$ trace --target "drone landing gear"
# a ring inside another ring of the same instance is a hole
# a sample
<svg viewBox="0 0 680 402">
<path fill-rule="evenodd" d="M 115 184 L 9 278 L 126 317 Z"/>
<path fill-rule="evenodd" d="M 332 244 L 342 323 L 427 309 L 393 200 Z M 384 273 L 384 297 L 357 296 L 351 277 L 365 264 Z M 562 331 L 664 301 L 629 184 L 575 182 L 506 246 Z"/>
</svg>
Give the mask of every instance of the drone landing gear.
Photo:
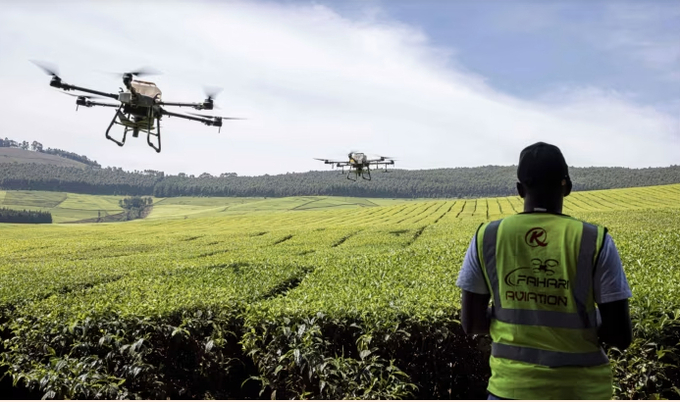
<svg viewBox="0 0 680 402">
<path fill-rule="evenodd" d="M 371 179 L 370 167 L 369 169 L 367 166 L 366 170 L 362 170 L 361 173 L 361 175 L 362 179 L 370 181 Z"/>
<path fill-rule="evenodd" d="M 120 112 L 121 108 L 122 110 L 123 105 L 121 103 L 121 105 L 116 111 L 112 120 L 107 129 L 105 134 L 106 138 L 112 141 L 118 145 L 122 147 L 123 146 L 125 142 L 126 136 L 128 129 L 124 130 L 123 139 L 122 137 L 122 142 L 115 139 L 108 134 L 113 126 L 113 125 L 117 123 L 116 120 L 119 116 L 123 116 Z"/>
<path fill-rule="evenodd" d="M 370 181 L 371 177 L 370 168 L 366 168 L 361 170 L 353 170 L 351 169 L 348 171 L 347 178 L 348 179 L 352 181 L 357 181 L 359 175 L 362 179 Z M 354 178 L 350 178 L 352 173 L 354 173 Z"/>
<path fill-rule="evenodd" d="M 149 118 L 149 122 L 147 130 L 146 129 L 147 135 L 147 141 L 148 145 L 154 149 L 157 153 L 161 153 L 161 148 L 160 125 L 160 118 L 156 118 L 156 130 L 155 134 L 152 130 L 152 123 L 153 119 Z M 152 136 L 156 137 L 157 147 L 152 143 L 151 138 Z"/>
<path fill-rule="evenodd" d="M 127 133 L 132 131 L 133 137 L 138 137 L 140 130 L 147 133 L 147 142 L 157 153 L 161 153 L 160 121 L 160 117 L 156 117 L 156 132 L 151 131 L 153 127 L 152 125 L 153 119 L 150 110 L 147 116 L 148 125 L 147 125 L 146 129 L 140 129 L 130 118 L 130 114 L 126 115 L 120 112 L 123 106 L 122 104 L 117 110 L 105 133 L 106 138 L 112 141 L 121 147 L 125 144 Z M 119 141 L 109 135 L 110 131 L 114 124 L 118 124 L 124 126 L 122 141 Z M 156 137 L 157 147 L 151 140 L 152 136 Z"/>
</svg>

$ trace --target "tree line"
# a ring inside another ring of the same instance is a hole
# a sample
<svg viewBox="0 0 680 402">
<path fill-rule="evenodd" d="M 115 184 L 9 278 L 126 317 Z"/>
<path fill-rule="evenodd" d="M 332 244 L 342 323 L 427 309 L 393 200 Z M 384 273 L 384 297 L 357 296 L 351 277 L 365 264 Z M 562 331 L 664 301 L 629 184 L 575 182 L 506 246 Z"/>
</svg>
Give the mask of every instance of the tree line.
<svg viewBox="0 0 680 402">
<path fill-rule="evenodd" d="M 44 149 L 43 145 L 39 142 L 33 140 L 29 145 L 28 141 L 17 142 L 6 137 L 4 140 L 0 138 L 0 147 L 19 148 L 19 149 L 28 150 L 54 155 L 79 162 L 92 167 L 101 168 L 101 165 L 95 161 L 90 159 L 84 155 L 79 155 L 72 152 L 61 150 L 62 149 L 50 148 Z"/>
<path fill-rule="evenodd" d="M 32 211 L 22 210 L 22 211 L 3 208 L 0 208 L 0 222 L 5 223 L 52 223 L 52 217 L 50 212 L 42 211 Z"/>
<path fill-rule="evenodd" d="M 466 198 L 516 195 L 516 166 L 493 166 L 421 170 L 393 170 L 389 172 L 373 172 L 373 180 L 352 182 L 336 171 L 314 171 L 302 173 L 240 177 L 234 173 L 225 173 L 217 177 L 207 173 L 197 176 L 183 174 L 167 175 L 160 171 L 149 170 L 129 172 L 119 168 L 86 168 L 28 163 L 1 163 L 0 168 L 0 189 L 11 190 L 41 190 L 106 195 L 170 197 L 183 196 L 272 197 L 299 196 L 305 195 L 392 198 Z M 680 183 L 680 166 L 674 165 L 669 167 L 636 169 L 616 167 L 569 168 L 575 191 L 656 185 Z"/>
</svg>

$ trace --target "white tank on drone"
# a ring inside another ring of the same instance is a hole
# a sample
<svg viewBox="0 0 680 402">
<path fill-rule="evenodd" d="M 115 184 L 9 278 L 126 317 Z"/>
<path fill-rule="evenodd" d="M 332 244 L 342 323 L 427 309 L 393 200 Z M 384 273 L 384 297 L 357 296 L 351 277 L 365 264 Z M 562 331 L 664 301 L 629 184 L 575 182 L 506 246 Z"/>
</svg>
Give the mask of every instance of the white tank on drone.
<svg viewBox="0 0 680 402">
<path fill-rule="evenodd" d="M 132 80 L 131 85 L 136 92 L 141 95 L 147 96 L 154 99 L 160 100 L 162 92 L 160 90 L 154 83 L 150 82 L 137 80 Z"/>
</svg>

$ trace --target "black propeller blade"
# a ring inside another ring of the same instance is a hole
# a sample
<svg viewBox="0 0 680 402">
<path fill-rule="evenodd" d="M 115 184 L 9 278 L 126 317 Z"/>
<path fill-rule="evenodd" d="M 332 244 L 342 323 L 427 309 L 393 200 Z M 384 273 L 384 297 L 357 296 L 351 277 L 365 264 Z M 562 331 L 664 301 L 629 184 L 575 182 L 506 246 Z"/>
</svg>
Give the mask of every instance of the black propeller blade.
<svg viewBox="0 0 680 402">
<path fill-rule="evenodd" d="M 57 66 L 51 63 L 42 61 L 34 60 L 30 60 L 30 61 L 45 72 L 46 74 L 59 78 L 58 73 L 59 75 Z"/>
<path fill-rule="evenodd" d="M 158 75 L 162 74 L 160 71 L 149 67 L 143 67 L 139 69 L 136 70 L 127 73 L 135 76 L 139 76 Z"/>
<path fill-rule="evenodd" d="M 74 94 L 58 91 L 59 93 L 70 96 L 79 98 L 96 99 L 109 99 L 104 97 L 95 95 L 88 95 Z"/>
<path fill-rule="evenodd" d="M 153 75 L 160 75 L 163 73 L 151 67 L 143 67 L 133 71 L 123 72 L 125 73 L 105 72 L 105 73 L 114 75 L 119 77 L 123 77 L 126 75 L 136 76 L 139 77 Z"/>
<path fill-rule="evenodd" d="M 205 86 L 203 87 L 205 95 L 209 99 L 214 99 L 221 91 L 222 93 L 223 88 L 219 87 L 211 86 Z"/>
</svg>

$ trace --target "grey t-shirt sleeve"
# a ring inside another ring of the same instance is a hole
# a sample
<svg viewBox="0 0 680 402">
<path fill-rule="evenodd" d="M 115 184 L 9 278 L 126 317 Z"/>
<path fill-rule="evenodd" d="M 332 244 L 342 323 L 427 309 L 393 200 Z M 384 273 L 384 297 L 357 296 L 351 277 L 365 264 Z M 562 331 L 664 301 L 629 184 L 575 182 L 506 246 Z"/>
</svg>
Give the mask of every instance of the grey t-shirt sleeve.
<svg viewBox="0 0 680 402">
<path fill-rule="evenodd" d="M 490 294 L 477 257 L 476 235 L 474 235 L 464 258 L 463 264 L 459 273 L 456 286 L 468 292 L 480 294 Z"/>
<path fill-rule="evenodd" d="M 623 270 L 622 265 L 618 251 L 611 236 L 606 233 L 600 256 L 595 269 L 593 281 L 594 293 L 594 299 L 597 304 L 607 303 L 627 299 L 632 297 L 632 293 Z"/>
</svg>

